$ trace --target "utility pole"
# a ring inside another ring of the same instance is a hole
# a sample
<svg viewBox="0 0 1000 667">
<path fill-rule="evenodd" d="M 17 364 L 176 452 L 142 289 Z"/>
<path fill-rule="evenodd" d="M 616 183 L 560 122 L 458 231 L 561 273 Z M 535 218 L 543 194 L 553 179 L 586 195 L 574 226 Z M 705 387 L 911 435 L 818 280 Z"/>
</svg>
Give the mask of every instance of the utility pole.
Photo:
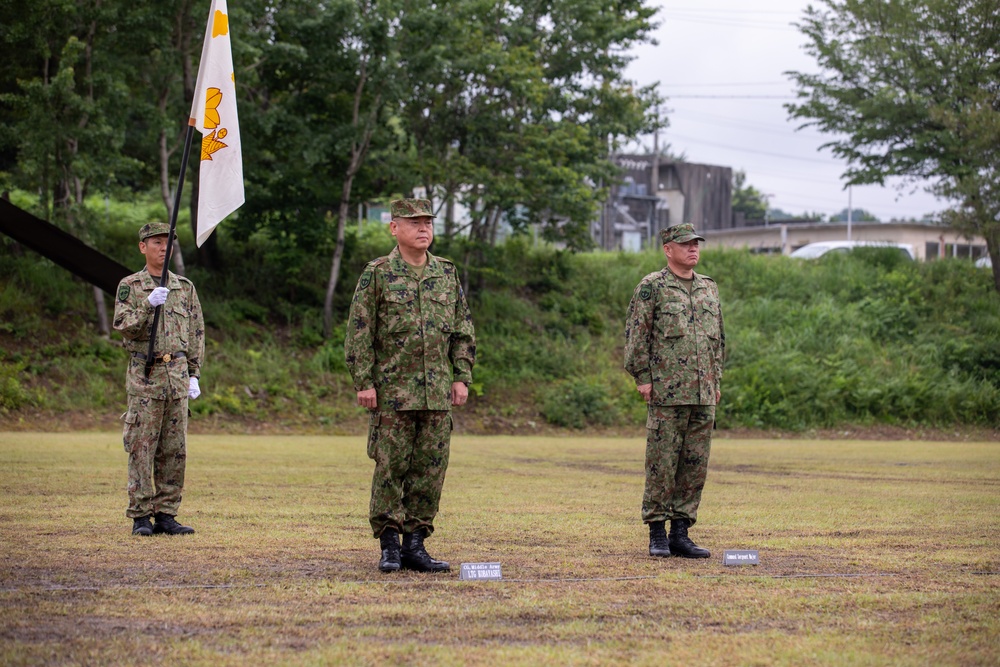
<svg viewBox="0 0 1000 667">
<path fill-rule="evenodd" d="M 852 187 L 849 183 L 848 190 L 848 200 L 847 223 L 847 240 L 850 241 L 852 240 Z"/>
<path fill-rule="evenodd" d="M 659 145 L 658 141 L 660 113 L 659 106 L 657 106 L 655 112 L 656 123 L 654 128 L 652 166 L 651 167 L 651 190 L 649 194 L 654 197 L 658 198 L 659 180 Z M 651 228 L 654 222 L 658 224 L 658 217 L 657 213 L 656 200 L 649 200 L 653 209 L 650 215 L 650 228 L 649 233 L 651 240 L 658 231 Z"/>
</svg>

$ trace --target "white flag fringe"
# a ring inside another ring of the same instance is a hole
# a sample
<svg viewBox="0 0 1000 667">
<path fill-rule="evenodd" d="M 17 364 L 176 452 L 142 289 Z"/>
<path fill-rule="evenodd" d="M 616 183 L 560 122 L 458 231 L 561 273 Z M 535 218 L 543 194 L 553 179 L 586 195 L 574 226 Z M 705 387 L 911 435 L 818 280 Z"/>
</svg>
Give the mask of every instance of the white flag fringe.
<svg viewBox="0 0 1000 667">
<path fill-rule="evenodd" d="M 203 134 L 200 152 L 199 187 L 197 222 L 197 246 L 201 247 L 221 220 L 241 206 L 245 202 L 240 133 L 237 112 L 234 70 L 229 25 L 229 16 L 226 0 L 212 0 L 189 122 Z"/>
</svg>

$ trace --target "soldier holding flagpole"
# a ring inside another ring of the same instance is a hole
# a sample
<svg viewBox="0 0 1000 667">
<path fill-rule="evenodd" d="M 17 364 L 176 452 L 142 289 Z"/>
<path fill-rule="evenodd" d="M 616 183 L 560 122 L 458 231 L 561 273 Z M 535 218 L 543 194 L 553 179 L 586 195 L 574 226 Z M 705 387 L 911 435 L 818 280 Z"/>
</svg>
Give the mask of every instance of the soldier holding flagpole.
<svg viewBox="0 0 1000 667">
<path fill-rule="evenodd" d="M 129 455 L 129 507 L 125 515 L 133 519 L 133 535 L 147 536 L 158 533 L 177 535 L 194 533 L 192 528 L 179 524 L 175 519 L 181 500 L 186 462 L 187 401 L 196 399 L 201 393 L 199 378 L 204 355 L 204 323 L 199 299 L 191 281 L 168 271 L 185 173 L 195 128 L 202 133 L 196 245 L 201 246 L 220 222 L 244 203 L 243 172 L 227 0 L 212 0 L 170 222 L 145 224 L 139 232 L 139 249 L 146 259 L 146 268 L 122 280 L 117 293 L 114 328 L 121 332 L 131 356 L 127 376 L 128 409 L 124 416 L 123 443 Z"/>
</svg>

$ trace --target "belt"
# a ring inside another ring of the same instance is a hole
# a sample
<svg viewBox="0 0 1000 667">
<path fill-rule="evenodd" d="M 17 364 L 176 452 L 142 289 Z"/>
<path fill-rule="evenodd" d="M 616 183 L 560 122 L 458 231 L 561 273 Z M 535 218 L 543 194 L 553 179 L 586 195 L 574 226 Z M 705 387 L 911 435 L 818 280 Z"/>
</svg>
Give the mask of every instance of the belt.
<svg viewBox="0 0 1000 667">
<path fill-rule="evenodd" d="M 165 363 L 169 362 L 173 359 L 181 358 L 186 356 L 186 352 L 180 351 L 181 352 L 167 353 L 154 358 L 154 363 Z M 147 355 L 139 352 L 132 352 L 133 357 L 142 361 L 147 361 Z"/>
</svg>

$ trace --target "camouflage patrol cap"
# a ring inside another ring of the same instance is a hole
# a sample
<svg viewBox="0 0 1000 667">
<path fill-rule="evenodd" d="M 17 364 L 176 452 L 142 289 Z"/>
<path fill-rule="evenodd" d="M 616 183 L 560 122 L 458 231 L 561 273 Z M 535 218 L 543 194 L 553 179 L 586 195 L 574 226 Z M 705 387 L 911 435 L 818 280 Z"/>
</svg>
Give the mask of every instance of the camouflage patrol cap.
<svg viewBox="0 0 1000 667">
<path fill-rule="evenodd" d="M 685 243 L 696 239 L 703 242 L 706 240 L 703 237 L 696 234 L 693 224 L 688 223 L 684 223 L 662 230 L 660 234 L 664 245 L 670 242 Z"/>
<path fill-rule="evenodd" d="M 432 206 L 430 201 L 426 199 L 401 199 L 392 201 L 390 206 L 391 218 L 409 218 L 426 217 L 435 218 L 432 212 Z"/>
<path fill-rule="evenodd" d="M 166 223 L 155 222 L 153 223 L 148 223 L 142 226 L 139 231 L 139 240 L 142 241 L 152 236 L 165 235 L 169 235 L 170 226 Z"/>
</svg>

